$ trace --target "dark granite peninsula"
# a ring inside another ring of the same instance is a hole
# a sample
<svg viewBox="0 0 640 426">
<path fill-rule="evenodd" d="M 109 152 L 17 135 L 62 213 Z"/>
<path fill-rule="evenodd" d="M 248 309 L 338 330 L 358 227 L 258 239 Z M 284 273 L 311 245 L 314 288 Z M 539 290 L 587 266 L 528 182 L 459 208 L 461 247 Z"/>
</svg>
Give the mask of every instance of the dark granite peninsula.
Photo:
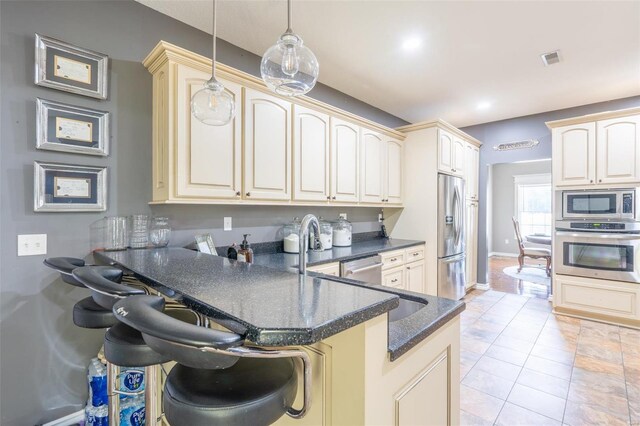
<svg viewBox="0 0 640 426">
<path fill-rule="evenodd" d="M 97 262 L 120 265 L 150 287 L 210 317 L 217 323 L 245 336 L 248 342 L 267 347 L 282 346 L 301 346 L 311 358 L 313 374 L 312 406 L 307 415 L 298 421 L 283 416 L 276 424 L 314 425 L 339 424 L 417 424 L 414 419 L 427 418 L 434 424 L 455 424 L 459 423 L 460 335 L 459 313 L 464 309 L 464 303 L 312 272 L 305 276 L 290 272 L 290 266 L 280 261 L 270 263 L 264 261 L 284 254 L 256 256 L 264 265 L 242 263 L 181 248 L 164 248 L 95 253 Z M 350 247 L 351 254 L 332 257 L 331 261 L 382 252 L 380 244 L 386 242 L 379 240 Z M 388 250 L 402 249 L 422 242 L 393 241 Z M 294 405 L 299 405 L 303 395 L 301 388 Z"/>
</svg>

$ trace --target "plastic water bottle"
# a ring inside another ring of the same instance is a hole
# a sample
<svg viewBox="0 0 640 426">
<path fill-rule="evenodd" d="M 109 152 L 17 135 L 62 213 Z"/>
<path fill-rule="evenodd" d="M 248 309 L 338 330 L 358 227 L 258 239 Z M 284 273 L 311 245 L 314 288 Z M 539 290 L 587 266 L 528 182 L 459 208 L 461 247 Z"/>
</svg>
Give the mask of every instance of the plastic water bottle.
<svg viewBox="0 0 640 426">
<path fill-rule="evenodd" d="M 131 392 L 137 392 L 145 390 L 144 372 L 143 370 L 135 369 L 129 369 L 122 372 L 118 377 L 118 387 L 120 391 Z"/>
<path fill-rule="evenodd" d="M 85 426 L 109 426 L 108 417 L 108 408 L 105 404 L 99 407 L 92 406 L 89 403 L 85 409 Z"/>
<path fill-rule="evenodd" d="M 88 371 L 89 393 L 89 398 L 88 405 L 96 407 L 108 404 L 107 387 L 107 379 L 106 368 L 96 357 L 90 361 Z"/>
<path fill-rule="evenodd" d="M 141 395 L 133 397 L 129 397 L 120 401 L 120 426 L 144 426 L 145 424 L 146 411 L 144 395 Z"/>
</svg>

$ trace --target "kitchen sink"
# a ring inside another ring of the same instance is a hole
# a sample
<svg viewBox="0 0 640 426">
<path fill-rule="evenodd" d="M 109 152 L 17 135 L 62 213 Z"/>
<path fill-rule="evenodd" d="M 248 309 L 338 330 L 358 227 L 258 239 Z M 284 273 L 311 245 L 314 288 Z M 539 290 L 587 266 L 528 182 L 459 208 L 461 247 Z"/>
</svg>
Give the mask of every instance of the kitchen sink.
<svg viewBox="0 0 640 426">
<path fill-rule="evenodd" d="M 396 308 L 388 312 L 388 316 L 389 322 L 393 322 L 401 320 L 406 318 L 422 309 L 427 306 L 427 302 L 421 302 L 407 299 L 400 297 L 399 306 Z"/>
</svg>

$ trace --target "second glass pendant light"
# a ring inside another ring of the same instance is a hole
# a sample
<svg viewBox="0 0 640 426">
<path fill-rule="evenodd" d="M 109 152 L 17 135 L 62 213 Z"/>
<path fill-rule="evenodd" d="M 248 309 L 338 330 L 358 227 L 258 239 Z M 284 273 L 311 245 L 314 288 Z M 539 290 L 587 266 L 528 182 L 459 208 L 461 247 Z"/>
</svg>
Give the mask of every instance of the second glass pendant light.
<svg viewBox="0 0 640 426">
<path fill-rule="evenodd" d="M 221 126 L 230 122 L 235 115 L 235 102 L 231 94 L 227 92 L 222 84 L 216 80 L 215 74 L 216 52 L 216 12 L 217 0 L 213 0 L 213 44 L 212 67 L 212 74 L 211 79 L 204 83 L 204 87 L 193 95 L 191 102 L 191 111 L 194 117 L 205 124 L 210 125 Z"/>
<path fill-rule="evenodd" d="M 268 49 L 263 56 L 261 63 L 261 74 L 264 81 L 270 89 L 281 95 L 288 96 L 295 96 L 305 94 L 313 88 L 317 80 L 319 72 L 319 64 L 314 54 L 308 47 L 304 46 L 302 38 L 295 34 L 291 28 L 291 0 L 287 0 L 288 16 L 288 26 L 286 32 L 281 35 L 276 44 Z"/>
</svg>

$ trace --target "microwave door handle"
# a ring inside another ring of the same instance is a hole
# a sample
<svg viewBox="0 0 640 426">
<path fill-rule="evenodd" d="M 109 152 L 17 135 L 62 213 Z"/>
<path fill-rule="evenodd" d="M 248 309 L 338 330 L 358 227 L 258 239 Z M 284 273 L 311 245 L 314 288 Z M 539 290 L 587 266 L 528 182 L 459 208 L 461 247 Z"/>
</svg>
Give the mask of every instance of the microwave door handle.
<svg viewBox="0 0 640 426">
<path fill-rule="evenodd" d="M 561 237 L 565 237 L 582 238 L 589 239 L 600 238 L 604 240 L 640 240 L 640 234 L 613 233 L 586 232 L 556 231 L 556 236 Z"/>
</svg>

